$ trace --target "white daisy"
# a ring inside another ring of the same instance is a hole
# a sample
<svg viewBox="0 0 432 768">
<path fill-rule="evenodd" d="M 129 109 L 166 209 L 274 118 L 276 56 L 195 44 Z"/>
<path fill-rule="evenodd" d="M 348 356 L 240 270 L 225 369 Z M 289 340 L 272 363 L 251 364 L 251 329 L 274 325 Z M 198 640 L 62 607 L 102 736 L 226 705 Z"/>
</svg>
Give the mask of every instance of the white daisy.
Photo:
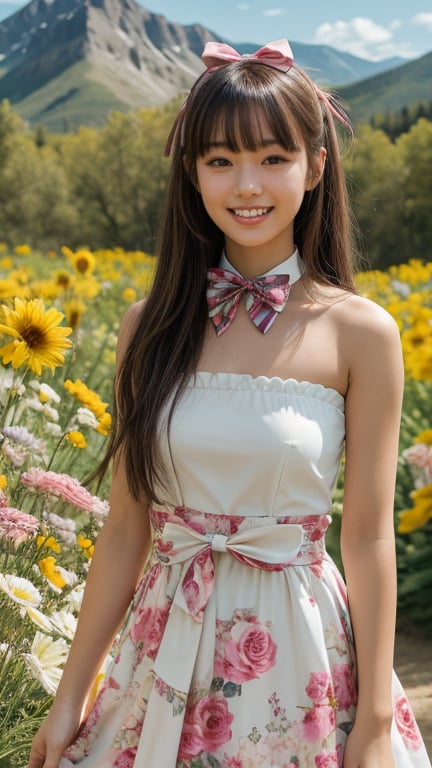
<svg viewBox="0 0 432 768">
<path fill-rule="evenodd" d="M 36 608 L 27 608 L 27 614 L 31 619 L 38 627 L 46 632 L 52 632 L 53 628 L 50 619 L 44 614 Z"/>
<path fill-rule="evenodd" d="M 52 401 L 58 404 L 61 402 L 61 398 L 55 390 L 47 384 L 43 382 L 41 384 L 38 380 L 34 380 L 30 382 L 30 387 L 43 396 L 46 401 Z"/>
<path fill-rule="evenodd" d="M 27 608 L 39 606 L 42 600 L 41 592 L 28 580 L 24 578 L 8 574 L 4 575 L 0 573 L 0 588 L 15 602 Z"/>
<path fill-rule="evenodd" d="M 50 618 L 53 629 L 55 632 L 70 640 L 72 640 L 76 631 L 77 619 L 72 613 L 64 609 L 51 614 Z"/>
<path fill-rule="evenodd" d="M 81 606 L 84 593 L 85 585 L 84 583 L 79 584 L 66 595 L 66 601 L 67 605 L 70 609 L 76 613 L 79 613 Z"/>
<path fill-rule="evenodd" d="M 24 653 L 23 657 L 33 677 L 40 682 L 49 695 L 55 695 L 62 673 L 61 666 L 66 660 L 68 654 L 69 646 L 63 638 L 55 640 L 50 636 L 37 632 L 33 641 L 31 648 L 31 653 Z"/>
<path fill-rule="evenodd" d="M 79 423 L 81 425 L 89 426 L 95 429 L 98 427 L 98 421 L 95 415 L 88 408 L 80 407 L 77 411 L 76 416 Z"/>
</svg>

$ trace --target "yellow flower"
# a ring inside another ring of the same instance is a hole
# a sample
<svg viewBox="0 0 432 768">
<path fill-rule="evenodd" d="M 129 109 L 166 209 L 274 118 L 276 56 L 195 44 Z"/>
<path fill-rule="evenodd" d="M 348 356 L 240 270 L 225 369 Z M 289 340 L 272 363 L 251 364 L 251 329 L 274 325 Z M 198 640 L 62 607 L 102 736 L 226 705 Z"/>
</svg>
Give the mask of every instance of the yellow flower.
<svg viewBox="0 0 432 768">
<path fill-rule="evenodd" d="M 21 244 L 23 245 L 17 245 L 14 249 L 16 254 L 22 256 L 26 256 L 30 255 L 31 251 L 31 247 L 30 246 L 26 244 Z"/>
<path fill-rule="evenodd" d="M 7 486 L 8 483 L 7 478 L 5 475 L 1 474 L 0 477 L 0 490 L 4 490 Z"/>
<path fill-rule="evenodd" d="M 101 289 L 100 282 L 93 276 L 90 275 L 81 277 L 77 280 L 74 286 L 74 292 L 76 296 L 83 297 L 87 299 L 91 299 L 96 297 L 99 293 Z"/>
<path fill-rule="evenodd" d="M 72 431 L 66 434 L 66 438 L 74 447 L 79 448 L 86 448 L 87 444 L 86 440 L 83 434 L 79 431 Z"/>
<path fill-rule="evenodd" d="M 136 291 L 132 288 L 125 288 L 123 291 L 122 296 L 125 301 L 129 303 L 133 303 L 136 299 L 137 295 Z"/>
<path fill-rule="evenodd" d="M 112 418 L 110 414 L 106 412 L 99 417 L 97 431 L 104 435 L 108 435 L 111 429 L 112 422 Z"/>
<path fill-rule="evenodd" d="M 432 485 L 428 485 L 412 492 L 411 495 L 414 501 L 414 508 L 400 512 L 400 520 L 398 528 L 399 533 L 409 533 L 425 525 L 432 516 Z"/>
<path fill-rule="evenodd" d="M 416 437 L 414 441 L 415 443 L 419 443 L 428 445 L 432 445 L 432 429 L 428 429 L 426 430 L 425 430 Z"/>
<path fill-rule="evenodd" d="M 108 403 L 102 402 L 99 395 L 86 386 L 80 379 L 76 379 L 74 383 L 70 380 L 64 381 L 64 386 L 70 394 L 74 395 L 83 405 L 93 412 L 95 416 L 99 419 L 104 415 L 107 407 L 108 407 Z"/>
<path fill-rule="evenodd" d="M 13 309 L 5 305 L 1 307 L 5 323 L 0 323 L 0 333 L 6 334 L 13 337 L 13 341 L 0 349 L 0 355 L 4 364 L 11 362 L 14 369 L 18 368 L 26 362 L 31 371 L 37 375 L 41 375 L 43 367 L 48 367 L 53 371 L 55 367 L 63 364 L 64 360 L 63 350 L 71 346 L 72 342 L 66 338 L 72 332 L 71 328 L 59 326 L 65 316 L 53 307 L 45 311 L 44 302 L 40 299 L 36 299 L 26 302 L 16 297 Z"/>
<path fill-rule="evenodd" d="M 96 260 L 92 252 L 86 248 L 82 248 L 75 252 L 65 246 L 62 251 L 67 257 L 75 270 L 79 275 L 86 276 L 90 275 L 93 271 L 96 265 Z"/>
<path fill-rule="evenodd" d="M 81 301 L 77 299 L 72 299 L 63 303 L 63 308 L 66 314 L 67 321 L 70 327 L 74 330 L 80 325 L 81 319 L 83 314 L 86 310 L 86 305 Z"/>
<path fill-rule="evenodd" d="M 75 279 L 75 278 L 70 272 L 65 269 L 61 269 L 56 271 L 54 275 L 54 280 L 57 286 L 58 285 L 60 289 L 65 290 L 71 287 Z"/>
<path fill-rule="evenodd" d="M 78 544 L 83 551 L 83 553 L 87 559 L 92 559 L 94 552 L 94 546 L 93 542 L 82 533 L 79 533 L 77 540 Z"/>
<path fill-rule="evenodd" d="M 45 576 L 52 586 L 60 590 L 65 587 L 68 583 L 61 571 L 56 565 L 56 559 L 52 556 L 48 556 L 48 557 L 41 559 L 38 563 L 41 573 Z"/>
<path fill-rule="evenodd" d="M 47 536 L 37 536 L 36 542 L 38 549 L 43 546 L 53 551 L 57 554 L 61 552 L 61 546 L 56 540 L 53 536 L 45 537 Z"/>
</svg>

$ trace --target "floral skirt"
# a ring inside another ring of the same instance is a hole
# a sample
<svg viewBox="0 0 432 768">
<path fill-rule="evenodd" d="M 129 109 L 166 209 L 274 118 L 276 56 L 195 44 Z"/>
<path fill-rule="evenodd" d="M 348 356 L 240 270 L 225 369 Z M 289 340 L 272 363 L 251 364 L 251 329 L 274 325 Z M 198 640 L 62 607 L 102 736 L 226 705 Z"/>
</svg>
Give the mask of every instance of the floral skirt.
<svg viewBox="0 0 432 768">
<path fill-rule="evenodd" d="M 152 564 L 139 584 L 112 661 L 90 713 L 61 761 L 60 768 L 76 765 L 87 768 L 341 768 L 345 741 L 355 719 L 356 685 L 355 657 L 344 582 L 325 549 L 325 535 L 330 516 L 284 517 L 247 517 L 211 515 L 180 507 L 150 513 L 155 540 Z M 391 729 L 396 768 L 430 768 L 430 763 L 406 696 L 394 675 L 394 721 Z"/>
</svg>

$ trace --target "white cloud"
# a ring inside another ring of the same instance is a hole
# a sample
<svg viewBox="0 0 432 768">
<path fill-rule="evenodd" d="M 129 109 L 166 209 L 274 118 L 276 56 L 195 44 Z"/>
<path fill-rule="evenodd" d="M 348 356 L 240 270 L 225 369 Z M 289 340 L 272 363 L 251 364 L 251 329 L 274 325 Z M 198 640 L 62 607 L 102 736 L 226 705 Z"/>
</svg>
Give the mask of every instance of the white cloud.
<svg viewBox="0 0 432 768">
<path fill-rule="evenodd" d="M 410 20 L 414 25 L 423 26 L 431 30 L 432 30 L 432 13 L 418 13 Z"/>
<path fill-rule="evenodd" d="M 263 15 L 269 17 L 276 17 L 284 14 L 287 13 L 287 10 L 282 8 L 275 8 L 271 9 L 268 9 L 263 11 Z"/>
<path fill-rule="evenodd" d="M 250 5 L 246 3 L 240 3 L 236 6 L 238 10 L 242 11 L 246 11 L 250 9 Z"/>
<path fill-rule="evenodd" d="M 401 26 L 399 20 L 394 20 L 387 26 L 383 26 L 376 23 L 371 19 L 362 17 L 357 17 L 347 21 L 339 20 L 333 23 L 327 22 L 319 26 L 315 34 L 315 43 L 326 44 L 365 59 L 376 61 L 395 56 L 408 57 L 416 55 L 408 43 L 398 42 L 394 36 L 394 32 Z"/>
</svg>

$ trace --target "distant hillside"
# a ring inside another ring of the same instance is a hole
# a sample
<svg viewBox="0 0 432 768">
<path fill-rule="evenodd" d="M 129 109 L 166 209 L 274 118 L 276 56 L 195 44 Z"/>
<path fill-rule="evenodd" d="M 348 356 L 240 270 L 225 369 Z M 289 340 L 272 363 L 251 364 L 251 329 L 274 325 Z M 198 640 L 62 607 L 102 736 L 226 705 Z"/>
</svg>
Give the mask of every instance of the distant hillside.
<svg viewBox="0 0 432 768">
<path fill-rule="evenodd" d="M 339 93 L 343 98 L 354 121 L 358 124 L 368 122 L 374 113 L 385 113 L 389 110 L 399 111 L 404 107 L 423 101 L 428 102 L 432 99 L 432 52 L 414 61 L 410 61 L 387 72 L 379 74 L 355 84 L 338 89 Z"/>
<path fill-rule="evenodd" d="M 111 109 L 124 110 L 137 107 L 161 105 L 189 88 L 203 67 L 200 57 L 205 41 L 220 40 L 213 32 L 199 25 L 184 26 L 169 22 L 164 16 L 151 13 L 133 0 L 33 0 L 0 24 L 0 99 L 8 98 L 20 114 L 32 123 L 41 123 L 54 131 L 72 130 L 81 124 L 98 125 L 104 123 Z M 325 46 L 311 46 L 293 42 L 292 46 L 297 61 L 321 84 L 345 84 L 362 79 L 395 64 L 394 60 L 379 63 L 369 62 Z M 258 45 L 244 43 L 236 47 L 242 52 L 254 50 Z"/>
<path fill-rule="evenodd" d="M 321 85 L 336 87 L 356 82 L 401 65 L 405 60 L 397 57 L 376 62 L 369 61 L 338 50 L 326 45 L 316 45 L 290 42 L 296 63 L 307 71 L 312 78 Z M 249 53 L 257 49 L 258 45 L 251 43 L 237 43 L 233 46 L 241 53 Z"/>
</svg>

